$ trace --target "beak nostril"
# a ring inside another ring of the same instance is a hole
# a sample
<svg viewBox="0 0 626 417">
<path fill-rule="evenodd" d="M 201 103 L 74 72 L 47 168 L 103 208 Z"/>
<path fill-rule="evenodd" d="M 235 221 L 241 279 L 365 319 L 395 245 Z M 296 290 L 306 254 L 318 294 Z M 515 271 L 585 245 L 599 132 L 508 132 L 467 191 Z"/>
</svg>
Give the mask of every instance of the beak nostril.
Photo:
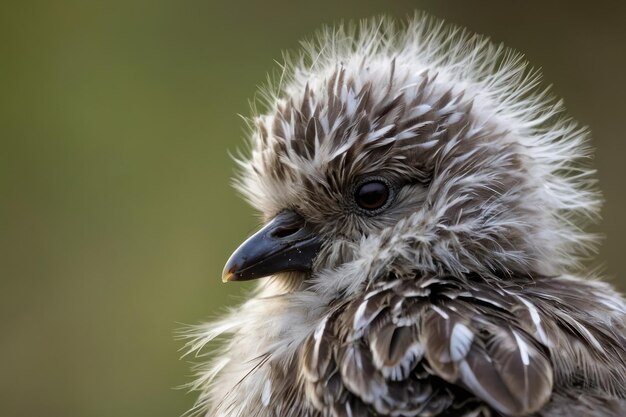
<svg viewBox="0 0 626 417">
<path fill-rule="evenodd" d="M 243 281 L 261 278 L 283 272 L 294 271 L 309 272 L 322 244 L 321 239 L 300 215 L 292 211 L 286 210 L 277 215 L 262 228 L 250 237 L 235 250 L 226 263 L 222 275 L 222 281 Z"/>
<path fill-rule="evenodd" d="M 301 230 L 301 225 L 297 224 L 293 224 L 291 225 L 284 225 L 286 226 L 276 228 L 271 234 L 271 237 L 277 238 L 279 239 L 287 237 L 292 235 L 296 233 L 300 230 Z"/>
</svg>

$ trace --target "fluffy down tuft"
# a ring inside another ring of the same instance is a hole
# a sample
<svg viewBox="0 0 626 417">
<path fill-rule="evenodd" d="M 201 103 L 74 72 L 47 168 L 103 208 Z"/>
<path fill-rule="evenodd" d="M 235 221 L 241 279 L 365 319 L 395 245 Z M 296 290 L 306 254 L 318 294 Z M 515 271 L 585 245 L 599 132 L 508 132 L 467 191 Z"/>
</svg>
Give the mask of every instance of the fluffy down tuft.
<svg viewBox="0 0 626 417">
<path fill-rule="evenodd" d="M 349 179 L 384 170 L 424 183 L 424 205 L 405 216 L 405 222 L 394 226 L 393 233 L 419 240 L 420 267 L 460 275 L 471 271 L 483 274 L 535 273 L 556 274 L 578 268 L 580 259 L 593 252 L 596 237 L 582 230 L 586 223 L 597 218 L 601 200 L 588 164 L 591 154 L 588 145 L 588 131 L 567 116 L 561 103 L 540 83 L 541 73 L 530 68 L 522 56 L 483 37 L 418 14 L 402 26 L 384 18 L 321 30 L 313 40 L 303 43 L 303 53 L 287 58 L 277 81 L 260 90 L 265 114 L 256 114 L 250 121 L 251 157 L 239 161 L 243 171 L 236 184 L 242 193 L 267 219 L 283 209 L 294 207 L 319 223 L 350 237 L 362 226 L 344 216 Z M 416 245 L 405 241 L 407 249 L 416 254 Z M 344 263 L 357 256 L 341 258 Z"/>
</svg>

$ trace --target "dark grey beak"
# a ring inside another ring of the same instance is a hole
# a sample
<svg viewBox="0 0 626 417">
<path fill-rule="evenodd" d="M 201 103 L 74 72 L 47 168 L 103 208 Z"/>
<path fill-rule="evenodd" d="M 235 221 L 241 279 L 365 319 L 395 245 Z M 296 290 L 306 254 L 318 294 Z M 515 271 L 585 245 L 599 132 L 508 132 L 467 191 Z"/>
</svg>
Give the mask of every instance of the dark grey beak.
<svg viewBox="0 0 626 417">
<path fill-rule="evenodd" d="M 309 271 L 321 245 L 321 241 L 300 215 L 292 211 L 283 211 L 264 227 L 241 244 L 228 260 L 224 268 L 222 278 L 223 282 L 252 280 L 268 276 L 278 272 L 293 271 Z"/>
</svg>

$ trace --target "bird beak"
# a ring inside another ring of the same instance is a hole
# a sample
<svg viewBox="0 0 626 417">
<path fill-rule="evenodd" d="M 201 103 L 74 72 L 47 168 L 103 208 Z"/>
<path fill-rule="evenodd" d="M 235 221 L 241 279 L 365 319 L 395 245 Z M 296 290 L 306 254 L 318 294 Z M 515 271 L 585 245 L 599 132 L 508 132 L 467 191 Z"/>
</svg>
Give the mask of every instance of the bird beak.
<svg viewBox="0 0 626 417">
<path fill-rule="evenodd" d="M 300 215 L 292 211 L 283 211 L 264 227 L 241 244 L 228 260 L 224 268 L 222 278 L 223 282 L 252 280 L 268 276 L 278 272 L 293 271 L 310 271 L 315 257 L 320 249 L 321 243 L 319 238 Z"/>
</svg>

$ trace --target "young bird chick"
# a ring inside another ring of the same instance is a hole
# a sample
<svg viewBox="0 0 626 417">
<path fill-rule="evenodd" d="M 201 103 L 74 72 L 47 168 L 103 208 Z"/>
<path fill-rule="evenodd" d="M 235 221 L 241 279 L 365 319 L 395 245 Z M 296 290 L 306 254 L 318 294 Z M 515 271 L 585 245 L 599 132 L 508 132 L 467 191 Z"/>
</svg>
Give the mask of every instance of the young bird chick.
<svg viewBox="0 0 626 417">
<path fill-rule="evenodd" d="M 305 43 L 303 55 L 286 64 L 278 86 L 265 90 L 267 111 L 254 117 L 251 130 L 251 157 L 243 161 L 239 189 L 264 218 L 267 225 L 241 245 L 225 265 L 224 282 L 263 278 L 253 296 L 220 321 L 195 328 L 190 350 L 201 351 L 212 339 L 224 338 L 223 347 L 210 363 L 201 366 L 195 388 L 201 391 L 196 411 L 219 417 L 514 416 L 626 416 L 626 302 L 608 285 L 582 273 L 579 260 L 593 249 L 595 238 L 581 229 L 586 221 L 596 219 L 600 201 L 591 172 L 585 165 L 590 155 L 587 130 L 563 114 L 563 105 L 538 85 L 540 76 L 517 54 L 484 38 L 418 15 L 401 27 L 381 18 L 364 22 L 358 27 L 326 29 L 313 42 Z"/>
</svg>

